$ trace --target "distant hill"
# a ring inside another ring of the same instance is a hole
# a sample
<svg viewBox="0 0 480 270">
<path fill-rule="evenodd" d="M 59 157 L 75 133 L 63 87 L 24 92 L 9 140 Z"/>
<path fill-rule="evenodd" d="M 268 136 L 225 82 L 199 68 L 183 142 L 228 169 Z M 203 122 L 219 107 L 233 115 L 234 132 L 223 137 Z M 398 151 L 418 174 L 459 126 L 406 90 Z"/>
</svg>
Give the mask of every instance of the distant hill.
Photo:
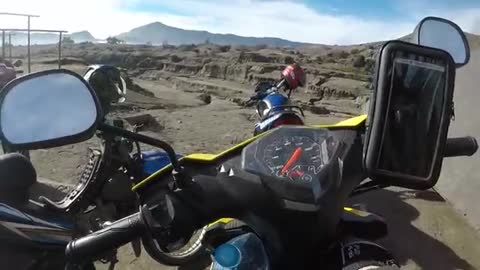
<svg viewBox="0 0 480 270">
<path fill-rule="evenodd" d="M 34 45 L 53 44 L 58 43 L 59 39 L 59 35 L 55 33 L 31 33 L 31 44 Z M 64 35 L 70 37 L 77 43 L 89 41 L 90 42 L 96 42 L 97 39 L 88 31 L 82 31 L 80 32 L 76 32 L 69 34 Z M 27 33 L 21 32 L 13 32 L 11 38 L 12 40 L 12 44 L 17 45 L 27 45 Z M 6 39 L 8 42 L 8 35 Z"/>
<path fill-rule="evenodd" d="M 89 32 L 87 31 L 82 31 L 80 32 L 75 32 L 68 35 L 66 36 L 70 36 L 75 42 L 75 43 L 88 42 L 94 42 L 98 40 Z"/>
<path fill-rule="evenodd" d="M 213 43 L 221 45 L 250 45 L 248 46 L 264 44 L 283 47 L 296 47 L 306 45 L 306 43 L 296 42 L 278 38 L 266 37 L 246 37 L 230 34 L 216 34 L 205 31 L 189 30 L 168 26 L 159 22 L 155 22 L 131 30 L 131 31 L 121 34 L 116 37 L 125 41 L 128 43 L 139 44 L 151 43 L 154 44 L 160 44 L 167 43 L 172 45 L 187 44 L 199 44 L 207 41 Z"/>
</svg>

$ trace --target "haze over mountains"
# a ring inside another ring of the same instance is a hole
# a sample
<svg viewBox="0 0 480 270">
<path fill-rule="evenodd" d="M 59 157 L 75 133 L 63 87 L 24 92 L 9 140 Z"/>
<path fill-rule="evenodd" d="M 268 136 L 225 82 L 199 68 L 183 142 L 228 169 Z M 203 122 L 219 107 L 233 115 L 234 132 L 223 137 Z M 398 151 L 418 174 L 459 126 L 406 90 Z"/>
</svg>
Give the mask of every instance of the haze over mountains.
<svg viewBox="0 0 480 270">
<path fill-rule="evenodd" d="M 313 44 L 298 42 L 272 37 L 248 37 L 231 34 L 217 34 L 206 31 L 188 30 L 169 26 L 159 22 L 156 22 L 135 28 L 127 32 L 115 36 L 129 44 L 149 44 L 156 45 L 167 44 L 171 45 L 190 44 L 200 44 L 208 42 L 220 45 L 245 45 L 249 46 L 260 45 L 268 45 L 278 47 L 298 47 Z M 52 33 L 31 33 L 31 44 L 53 44 L 58 43 L 59 38 L 58 34 Z M 73 39 L 75 43 L 87 42 L 100 43 L 105 41 L 95 38 L 89 31 L 82 31 L 64 35 Z M 27 33 L 12 33 L 11 40 L 14 45 L 27 45 Z M 479 36 L 467 33 L 470 42 L 480 43 Z M 399 38 L 404 39 L 410 35 Z M 8 34 L 6 40 L 8 43 Z"/>
<path fill-rule="evenodd" d="M 187 44 L 199 44 L 207 41 L 215 44 L 224 45 L 253 45 L 266 44 L 274 46 L 287 47 L 296 47 L 304 44 L 305 43 L 291 41 L 283 39 L 270 37 L 247 37 L 230 34 L 216 34 L 205 31 L 189 30 L 168 26 L 159 22 L 155 22 L 131 30 L 131 31 L 118 35 L 117 37 L 129 43 L 138 43 L 143 44 L 147 43 L 158 44 L 167 43 L 172 45 Z"/>
<path fill-rule="evenodd" d="M 31 33 L 31 45 L 38 44 L 38 45 L 45 44 L 51 44 L 58 43 L 59 39 L 59 35 L 55 33 Z M 73 39 L 76 43 L 85 42 L 96 42 L 97 40 L 90 32 L 86 31 L 79 32 L 75 32 L 70 34 L 63 35 L 69 37 Z M 27 33 L 21 32 L 15 32 L 11 34 L 11 41 L 13 45 L 27 45 Z M 6 34 L 6 42 L 8 42 L 8 34 Z M 1 32 L 0 35 L 1 37 Z"/>
<path fill-rule="evenodd" d="M 290 47 L 295 47 L 305 45 L 305 43 L 291 41 L 283 39 L 270 37 L 246 37 L 230 34 L 216 34 L 205 31 L 189 30 L 168 26 L 159 22 L 154 22 L 131 30 L 116 36 L 118 38 L 132 44 L 145 44 L 150 43 L 156 45 L 167 43 L 172 45 L 189 44 L 199 44 L 207 41 L 213 43 L 221 45 L 253 45 L 264 44 L 273 46 Z M 53 33 L 31 33 L 31 44 L 50 44 L 58 42 L 58 35 Z M 102 41 L 96 38 L 87 31 L 83 31 L 66 35 L 71 37 L 76 43 L 83 42 L 99 42 Z M 25 45 L 27 42 L 27 33 L 15 33 L 12 36 L 12 44 L 17 45 Z"/>
</svg>

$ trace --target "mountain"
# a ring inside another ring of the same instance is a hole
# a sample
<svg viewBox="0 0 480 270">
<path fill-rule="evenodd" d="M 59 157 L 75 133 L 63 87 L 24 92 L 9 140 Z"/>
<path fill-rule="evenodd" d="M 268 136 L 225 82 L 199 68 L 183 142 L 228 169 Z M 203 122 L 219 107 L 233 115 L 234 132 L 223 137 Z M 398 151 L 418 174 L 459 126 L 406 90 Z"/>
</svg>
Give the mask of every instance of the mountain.
<svg viewBox="0 0 480 270">
<path fill-rule="evenodd" d="M 53 44 L 58 43 L 59 39 L 59 35 L 55 33 L 31 33 L 30 37 L 32 45 L 39 44 L 37 45 L 49 44 Z M 64 35 L 70 37 L 77 43 L 89 41 L 90 42 L 95 42 L 96 40 L 90 32 L 86 31 L 82 31 L 80 32 L 76 32 L 69 34 Z M 11 32 L 11 38 L 12 44 L 17 45 L 27 45 L 27 33 L 21 32 Z M 8 43 L 8 34 L 6 34 L 6 40 Z"/>
<path fill-rule="evenodd" d="M 94 42 L 98 40 L 89 32 L 87 31 L 81 31 L 79 32 L 75 32 L 68 35 L 67 35 L 75 41 L 75 43 L 88 42 Z"/>
<path fill-rule="evenodd" d="M 207 41 L 213 43 L 221 45 L 256 45 L 265 44 L 274 46 L 289 47 L 296 47 L 304 45 L 306 43 L 295 42 L 279 38 L 265 37 L 246 37 L 230 34 L 216 34 L 205 31 L 191 30 L 187 30 L 174 27 L 168 26 L 159 22 L 149 24 L 136 28 L 135 28 L 128 32 L 115 36 L 129 43 L 138 44 L 152 43 L 153 44 L 160 44 L 167 43 L 172 45 L 187 44 L 196 44 L 203 43 Z"/>
</svg>

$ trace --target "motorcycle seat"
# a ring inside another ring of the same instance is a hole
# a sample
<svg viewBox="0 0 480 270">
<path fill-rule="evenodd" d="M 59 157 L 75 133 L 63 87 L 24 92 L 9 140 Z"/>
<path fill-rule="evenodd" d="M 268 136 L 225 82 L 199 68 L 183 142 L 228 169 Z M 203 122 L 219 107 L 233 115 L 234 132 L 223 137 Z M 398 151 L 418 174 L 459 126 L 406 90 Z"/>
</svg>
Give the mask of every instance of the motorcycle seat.
<svg viewBox="0 0 480 270">
<path fill-rule="evenodd" d="M 30 161 L 24 156 L 18 153 L 10 153 L 6 154 L 0 155 L 0 202 L 3 202 L 15 205 L 27 203 L 29 198 L 29 190 L 32 185 L 36 183 L 37 179 L 37 175 L 35 169 Z"/>
</svg>

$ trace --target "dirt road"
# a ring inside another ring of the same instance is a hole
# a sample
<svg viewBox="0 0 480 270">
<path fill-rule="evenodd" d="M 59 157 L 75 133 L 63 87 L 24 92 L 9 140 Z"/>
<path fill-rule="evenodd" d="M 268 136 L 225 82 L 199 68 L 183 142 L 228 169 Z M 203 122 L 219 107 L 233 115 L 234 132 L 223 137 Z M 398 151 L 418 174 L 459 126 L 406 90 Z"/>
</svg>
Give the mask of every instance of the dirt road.
<svg viewBox="0 0 480 270">
<path fill-rule="evenodd" d="M 478 208 L 480 192 L 480 154 L 478 153 L 472 157 L 452 158 L 444 161 L 444 166 L 442 172 L 442 176 L 437 186 L 439 191 L 447 200 L 451 202 L 456 209 L 462 213 L 469 222 L 478 230 L 480 229 L 480 208 Z M 480 140 L 480 81 L 479 77 L 480 73 L 480 49 L 472 52 L 470 64 L 458 70 L 455 91 L 455 111 L 456 117 L 450 128 L 450 137 L 471 135 Z"/>
</svg>

